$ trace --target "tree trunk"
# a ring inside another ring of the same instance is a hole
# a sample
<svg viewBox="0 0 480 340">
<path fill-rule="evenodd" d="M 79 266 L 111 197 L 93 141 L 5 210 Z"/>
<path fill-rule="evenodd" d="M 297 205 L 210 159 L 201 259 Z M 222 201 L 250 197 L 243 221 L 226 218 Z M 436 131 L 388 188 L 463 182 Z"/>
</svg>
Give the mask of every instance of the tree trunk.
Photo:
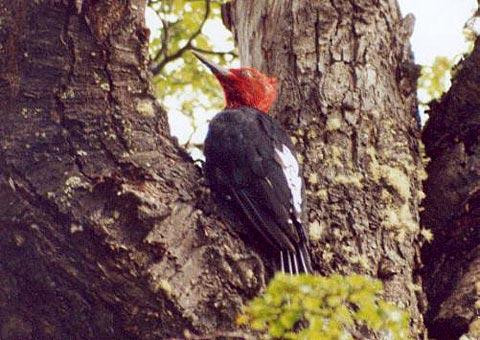
<svg viewBox="0 0 480 340">
<path fill-rule="evenodd" d="M 431 159 L 427 169 L 429 177 L 425 184 L 427 197 L 424 203 L 425 209 L 422 215 L 422 222 L 434 230 L 434 242 L 424 249 L 424 264 L 425 290 L 428 295 L 429 307 L 426 319 L 434 337 L 454 339 L 469 331 L 472 339 L 480 338 L 480 321 L 478 317 L 480 290 L 480 234 L 479 230 L 480 218 L 480 89 L 480 39 L 477 39 L 473 53 L 457 66 L 451 89 L 440 101 L 432 105 L 429 119 L 423 134 L 427 154 Z"/>
<path fill-rule="evenodd" d="M 65 1 L 0 0 L 0 91 L 2 123 L 0 127 L 0 280 L 0 339 L 43 339 L 162 338 L 181 335 L 184 329 L 200 332 L 231 328 L 242 303 L 256 294 L 263 283 L 262 264 L 216 214 L 207 192 L 201 182 L 201 173 L 169 137 L 166 115 L 157 104 L 149 87 L 147 50 L 148 32 L 144 24 L 145 0 Z"/>
<path fill-rule="evenodd" d="M 421 181 L 424 172 L 419 154 L 419 131 L 415 119 L 417 70 L 413 63 L 408 40 L 413 26 L 412 17 L 401 18 L 396 1 L 322 1 L 278 0 L 274 1 L 233 1 L 224 7 L 223 16 L 225 24 L 233 30 L 243 65 L 251 65 L 277 77 L 281 84 L 278 98 L 273 114 L 289 129 L 303 160 L 304 176 L 306 180 L 309 206 L 308 220 L 314 260 L 317 269 L 324 274 L 335 272 L 346 273 L 356 272 L 379 278 L 385 283 L 386 298 L 409 310 L 413 319 L 411 333 L 418 337 L 424 330 L 419 307 L 421 284 L 415 270 L 419 265 L 420 234 L 418 209 L 422 195 Z"/>
</svg>

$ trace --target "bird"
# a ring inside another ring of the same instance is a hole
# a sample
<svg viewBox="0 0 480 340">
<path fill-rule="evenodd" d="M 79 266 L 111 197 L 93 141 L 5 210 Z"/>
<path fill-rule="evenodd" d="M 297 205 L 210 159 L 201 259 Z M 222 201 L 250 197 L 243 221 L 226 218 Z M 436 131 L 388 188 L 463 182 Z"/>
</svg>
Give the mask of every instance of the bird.
<svg viewBox="0 0 480 340">
<path fill-rule="evenodd" d="M 226 105 L 224 110 L 216 114 L 209 123 L 207 135 L 204 144 L 204 171 L 207 182 L 213 192 L 231 201 L 244 216 L 249 225 L 278 255 L 277 270 L 290 274 L 313 273 L 309 251 L 309 241 L 302 219 L 305 207 L 304 183 L 294 147 L 291 139 L 280 123 L 268 114 L 277 96 L 277 80 L 264 74 L 252 67 L 226 69 L 208 60 L 201 53 L 193 52 L 197 59 L 214 74 L 224 91 Z"/>
</svg>

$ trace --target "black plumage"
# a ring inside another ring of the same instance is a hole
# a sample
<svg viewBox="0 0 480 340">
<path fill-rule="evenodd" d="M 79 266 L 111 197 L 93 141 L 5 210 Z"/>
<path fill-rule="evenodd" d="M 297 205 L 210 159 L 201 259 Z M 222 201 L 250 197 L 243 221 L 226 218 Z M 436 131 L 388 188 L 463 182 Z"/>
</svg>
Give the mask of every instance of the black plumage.
<svg viewBox="0 0 480 340">
<path fill-rule="evenodd" d="M 299 170 L 295 175 L 301 188 L 292 193 L 292 185 L 287 179 L 286 164 L 280 153 L 286 146 L 293 156 L 292 160 L 296 163 L 294 148 L 288 135 L 275 119 L 251 107 L 243 107 L 235 109 L 226 109 L 215 116 L 210 123 L 204 149 L 206 159 L 205 166 L 205 173 L 212 190 L 224 197 L 230 197 L 234 203 L 243 213 L 251 226 L 267 241 L 269 245 L 280 252 L 280 270 L 292 273 L 312 272 L 308 248 L 308 238 L 301 221 L 304 204 L 304 187 Z M 301 209 L 293 204 L 295 193 L 301 196 Z"/>
</svg>

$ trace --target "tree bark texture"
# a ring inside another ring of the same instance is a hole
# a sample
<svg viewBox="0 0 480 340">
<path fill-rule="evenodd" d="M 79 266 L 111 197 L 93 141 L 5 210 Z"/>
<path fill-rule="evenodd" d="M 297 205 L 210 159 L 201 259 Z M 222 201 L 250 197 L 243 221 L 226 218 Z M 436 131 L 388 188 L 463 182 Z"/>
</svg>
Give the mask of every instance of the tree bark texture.
<svg viewBox="0 0 480 340">
<path fill-rule="evenodd" d="M 396 2 L 371 0 L 351 1 L 324 1 L 274 0 L 270 1 L 232 1 L 223 8 L 223 21 L 233 30 L 243 65 L 251 65 L 277 77 L 280 83 L 279 96 L 273 114 L 290 130 L 303 162 L 309 205 L 308 220 L 315 267 L 323 274 L 338 272 L 346 274 L 354 272 L 365 274 L 381 279 L 385 286 L 385 297 L 409 311 L 412 317 L 412 334 L 419 336 L 424 330 L 419 305 L 423 304 L 420 279 L 415 270 L 420 264 L 419 248 L 421 243 L 418 208 L 423 195 L 421 183 L 424 173 L 419 151 L 419 131 L 415 119 L 417 70 L 413 63 L 408 40 L 413 26 L 412 17 L 402 19 Z"/>
<path fill-rule="evenodd" d="M 0 116 L 0 258 L 0 339 L 147 339 L 180 336 L 185 329 L 203 333 L 218 329 L 230 329 L 242 303 L 256 294 L 263 283 L 262 263 L 238 238 L 216 214 L 208 194 L 201 182 L 201 173 L 170 138 L 166 116 L 153 96 L 149 84 L 147 43 L 149 33 L 144 24 L 145 0 L 71 0 L 19 1 L 0 0 Z"/>
<path fill-rule="evenodd" d="M 434 231 L 434 242 L 425 248 L 423 255 L 425 264 L 424 273 L 425 292 L 428 294 L 429 308 L 426 319 L 432 334 L 440 339 L 447 338 L 454 339 L 467 332 L 474 338 L 480 338 L 480 321 L 478 312 L 480 308 L 480 141 L 480 40 L 477 39 L 473 53 L 457 65 L 450 90 L 440 101 L 431 105 L 430 117 L 424 130 L 423 137 L 427 154 L 432 159 L 427 167 L 428 177 L 425 187 L 427 197 L 424 203 L 425 209 L 422 215 L 422 223 Z"/>
</svg>

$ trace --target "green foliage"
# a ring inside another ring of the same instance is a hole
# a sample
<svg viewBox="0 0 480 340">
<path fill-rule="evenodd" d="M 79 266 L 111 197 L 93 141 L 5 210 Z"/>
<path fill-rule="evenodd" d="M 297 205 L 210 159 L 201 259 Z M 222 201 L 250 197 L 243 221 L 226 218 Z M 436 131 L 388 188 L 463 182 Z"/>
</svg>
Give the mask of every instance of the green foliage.
<svg viewBox="0 0 480 340">
<path fill-rule="evenodd" d="M 409 317 L 407 313 L 402 311 L 392 304 L 382 300 L 379 295 L 382 290 L 381 282 L 364 276 L 356 275 L 345 276 L 335 275 L 328 277 L 323 277 L 315 275 L 306 275 L 292 276 L 279 273 L 269 284 L 264 294 L 250 302 L 238 318 L 237 322 L 242 325 L 247 325 L 255 330 L 268 332 L 269 337 L 291 339 L 353 339 L 351 331 L 355 325 L 363 325 L 374 331 L 383 333 L 390 339 L 409 339 L 408 327 Z"/>
<path fill-rule="evenodd" d="M 423 91 L 426 96 L 420 96 L 420 101 L 422 105 L 427 105 L 430 101 L 439 99 L 448 89 L 450 85 L 450 80 L 452 76 L 452 70 L 457 63 L 464 57 L 470 54 L 473 50 L 475 41 L 477 37 L 476 33 L 472 28 L 468 27 L 468 22 L 463 31 L 464 38 L 467 44 L 465 51 L 451 59 L 443 56 L 439 56 L 435 58 L 433 65 L 430 66 L 426 65 L 422 66 L 421 73 L 417 84 L 418 88 L 421 92 Z"/>
<path fill-rule="evenodd" d="M 463 34 L 465 39 L 467 43 L 467 49 L 465 53 L 465 55 L 468 55 L 473 51 L 475 42 L 477 37 L 477 34 L 473 28 L 468 28 L 470 27 L 466 26 L 463 31 Z"/>
<path fill-rule="evenodd" d="M 229 47 L 228 51 L 217 51 L 211 39 L 212 35 L 204 34 L 207 26 L 213 23 L 221 27 L 220 17 L 221 13 L 220 7 L 224 0 L 150 0 L 149 7 L 154 10 L 161 22 L 157 27 L 151 27 L 154 38 L 150 43 L 150 52 L 152 60 L 152 65 L 151 69 L 154 76 L 154 85 L 157 98 L 159 98 L 170 113 L 174 113 L 175 108 L 168 106 L 172 102 L 181 103 L 181 107 L 176 107 L 180 112 L 191 119 L 191 124 L 194 130 L 196 129 L 196 111 L 204 112 L 210 110 L 220 111 L 224 104 L 221 90 L 214 76 L 205 69 L 190 52 L 194 50 L 204 54 L 212 61 L 224 66 L 232 62 L 236 55 L 233 50 L 233 40 L 231 35 L 224 40 L 231 43 L 222 45 Z M 228 35 L 226 29 L 214 33 L 222 35 Z"/>
<path fill-rule="evenodd" d="M 426 92 L 428 96 L 428 101 L 435 99 L 439 99 L 446 90 L 448 89 L 450 77 L 450 73 L 453 65 L 453 61 L 447 57 L 439 56 L 436 57 L 432 66 L 423 66 L 421 70 L 421 74 L 418 80 L 418 87 Z"/>
</svg>

